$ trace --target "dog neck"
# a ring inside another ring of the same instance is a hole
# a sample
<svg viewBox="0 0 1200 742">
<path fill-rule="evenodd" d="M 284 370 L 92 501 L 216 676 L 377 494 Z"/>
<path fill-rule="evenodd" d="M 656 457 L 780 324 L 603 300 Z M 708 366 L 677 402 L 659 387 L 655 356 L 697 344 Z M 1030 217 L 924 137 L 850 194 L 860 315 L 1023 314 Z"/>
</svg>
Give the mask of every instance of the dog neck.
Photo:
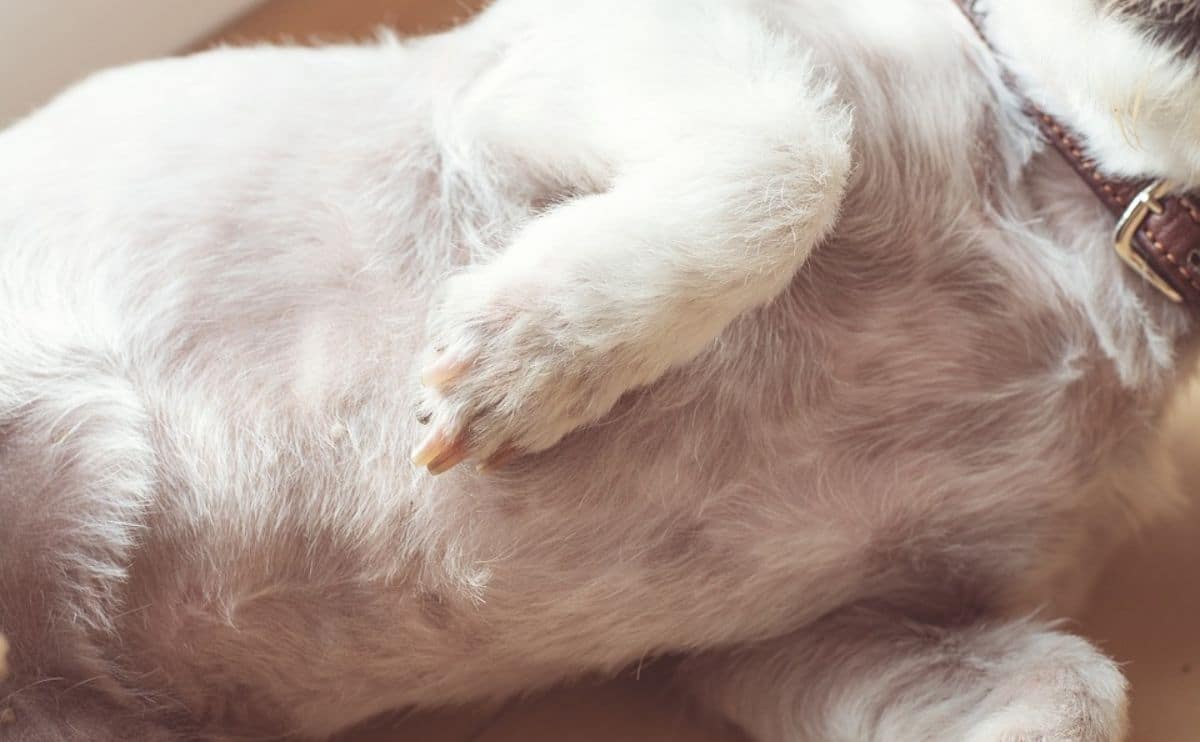
<svg viewBox="0 0 1200 742">
<path fill-rule="evenodd" d="M 1132 157 L 1112 169 L 1102 155 L 1108 148 L 1094 145 L 1090 133 L 1079 134 L 1045 109 L 1046 96 L 1055 86 L 1041 82 L 1025 85 L 1031 73 L 1012 69 L 1009 58 L 995 40 L 994 28 L 1003 38 L 1007 26 L 1019 18 L 1023 0 L 1014 0 L 989 12 L 986 2 L 959 0 L 959 4 L 987 43 L 1000 53 L 1015 86 L 1027 101 L 1027 112 L 1035 121 L 1049 143 L 1053 145 L 1098 198 L 1115 215 L 1114 248 L 1124 262 L 1171 302 L 1186 304 L 1194 313 L 1200 313 L 1200 192 L 1186 192 L 1166 174 L 1146 170 L 1147 161 L 1133 166 Z M 1083 6 L 1076 0 L 1054 4 L 1062 18 L 1042 17 L 1041 22 L 1071 21 L 1087 30 L 1101 29 L 1112 35 L 1122 35 L 1128 30 L 1120 21 Z M 1034 29 L 1020 37 L 1038 39 L 1046 29 Z M 1026 22 L 1040 20 L 1027 14 L 1032 8 L 1026 7 Z M 1041 91 L 1042 102 L 1027 90 Z M 1064 47 L 1080 47 L 1062 38 Z M 1073 116 L 1073 120 L 1087 120 L 1087 116 Z M 1006 14 L 1001 8 L 1016 9 Z M 1070 111 L 1073 107 L 1058 105 Z"/>
</svg>

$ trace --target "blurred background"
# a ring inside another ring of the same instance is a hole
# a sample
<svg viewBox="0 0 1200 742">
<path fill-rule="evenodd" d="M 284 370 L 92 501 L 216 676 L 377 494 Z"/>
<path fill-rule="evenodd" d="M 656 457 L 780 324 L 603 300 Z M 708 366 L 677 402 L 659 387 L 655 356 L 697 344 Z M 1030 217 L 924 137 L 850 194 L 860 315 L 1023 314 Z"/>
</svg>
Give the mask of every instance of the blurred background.
<svg viewBox="0 0 1200 742">
<path fill-rule="evenodd" d="M 258 0 L 101 0 L 0 0 L 0 109 L 0 126 L 29 111 L 66 84 L 97 68 L 173 53 L 220 29 L 230 21 L 259 4 Z"/>
<path fill-rule="evenodd" d="M 389 26 L 406 35 L 443 30 L 475 13 L 486 0 L 0 0 L 0 127 L 25 114 L 70 83 L 99 68 L 171 54 L 192 52 L 222 43 L 312 43 L 370 38 L 378 27 Z M 1123 663 L 1133 687 L 1134 742 L 1194 742 L 1200 739 L 1200 638 L 1196 629 L 1200 613 L 1200 517 L 1193 509 L 1149 532 L 1118 555 L 1102 579 L 1089 612 L 1073 625 Z M 673 693 L 652 666 L 606 683 L 587 683 L 491 709 L 453 709 L 415 714 L 400 711 L 344 736 L 342 742 L 746 742 L 737 732 L 688 708 L 686 701 Z M 1180 403 L 1173 426 L 1173 444 L 1189 493 L 1200 493 L 1200 398 L 1193 394 Z"/>
</svg>

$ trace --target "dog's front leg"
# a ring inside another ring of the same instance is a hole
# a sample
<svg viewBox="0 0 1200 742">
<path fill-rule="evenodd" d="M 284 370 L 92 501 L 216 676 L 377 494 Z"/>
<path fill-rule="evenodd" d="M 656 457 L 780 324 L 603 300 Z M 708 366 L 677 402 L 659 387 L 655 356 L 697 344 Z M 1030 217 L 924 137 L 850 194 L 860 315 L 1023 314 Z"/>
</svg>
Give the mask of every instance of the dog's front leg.
<svg viewBox="0 0 1200 742">
<path fill-rule="evenodd" d="M 413 458 L 437 473 L 467 457 L 480 459 L 546 449 L 574 428 L 602 417 L 625 391 L 652 382 L 670 368 L 694 358 L 734 317 L 777 296 L 834 222 L 849 169 L 849 114 L 835 102 L 830 84 L 817 79 L 808 57 L 730 3 L 622 3 L 618 10 L 596 2 L 549 14 L 557 25 L 551 32 L 523 32 L 532 50 L 517 45 L 458 102 L 456 131 L 500 169 L 511 163 L 560 179 L 565 190 L 586 192 L 530 220 L 494 260 L 476 265 L 451 278 L 432 317 L 422 380 L 425 386 L 422 415 L 432 419 L 431 434 Z M 592 59 L 620 55 L 610 67 Z"/>
</svg>

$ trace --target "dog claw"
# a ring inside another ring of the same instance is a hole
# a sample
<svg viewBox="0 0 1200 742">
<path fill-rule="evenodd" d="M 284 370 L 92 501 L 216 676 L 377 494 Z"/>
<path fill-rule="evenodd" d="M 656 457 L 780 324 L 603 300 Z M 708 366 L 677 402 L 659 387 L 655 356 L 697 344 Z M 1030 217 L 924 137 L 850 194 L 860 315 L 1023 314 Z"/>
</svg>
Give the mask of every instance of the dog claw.
<svg viewBox="0 0 1200 742">
<path fill-rule="evenodd" d="M 436 458 L 428 464 L 428 470 L 431 475 L 436 476 L 441 474 L 453 468 L 463 461 L 466 457 L 466 451 L 458 445 L 453 445 L 450 449 L 446 451 L 440 456 Z"/>
<path fill-rule="evenodd" d="M 436 431 L 415 449 L 411 457 L 412 462 L 417 468 L 426 467 L 430 473 L 436 476 L 452 468 L 466 458 L 468 451 L 463 442 L 457 438 L 452 439 L 440 431 Z"/>
<path fill-rule="evenodd" d="M 426 366 L 421 373 L 421 382 L 424 386 L 434 389 L 440 389 L 461 376 L 470 363 L 460 358 L 444 356 Z"/>
<path fill-rule="evenodd" d="M 453 440 L 449 439 L 440 431 L 435 431 L 424 440 L 411 454 L 411 461 L 417 468 L 429 465 L 453 448 L 455 444 Z"/>
</svg>

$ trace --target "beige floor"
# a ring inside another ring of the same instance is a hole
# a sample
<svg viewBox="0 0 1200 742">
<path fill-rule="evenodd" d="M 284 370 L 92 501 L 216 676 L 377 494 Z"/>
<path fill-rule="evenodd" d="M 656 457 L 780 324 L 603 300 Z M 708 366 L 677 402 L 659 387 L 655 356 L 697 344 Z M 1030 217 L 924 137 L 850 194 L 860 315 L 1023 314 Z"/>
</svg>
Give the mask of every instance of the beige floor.
<svg viewBox="0 0 1200 742">
<path fill-rule="evenodd" d="M 1118 557 L 1101 583 L 1093 608 L 1079 628 L 1122 662 L 1133 685 L 1136 742 L 1195 742 L 1200 739 L 1200 639 L 1193 627 L 1200 612 L 1200 592 L 1195 584 L 1200 573 L 1200 514 L 1183 514 L 1176 522 L 1148 534 Z M 657 680 L 628 678 L 601 686 L 581 686 L 510 705 L 493 714 L 468 709 L 382 720 L 345 737 L 344 742 L 674 742 L 742 742 L 740 735 L 714 722 L 698 719 Z M 365 37 L 383 23 L 410 33 L 442 29 L 479 8 L 484 0 L 273 0 L 227 29 L 218 40 L 240 42 L 265 39 L 336 40 Z M 1185 418 L 1178 438 L 1179 450 L 1190 453 L 1200 441 L 1200 406 L 1198 402 Z M 1191 490 L 1200 494 L 1200 456 L 1182 455 Z"/>
</svg>

